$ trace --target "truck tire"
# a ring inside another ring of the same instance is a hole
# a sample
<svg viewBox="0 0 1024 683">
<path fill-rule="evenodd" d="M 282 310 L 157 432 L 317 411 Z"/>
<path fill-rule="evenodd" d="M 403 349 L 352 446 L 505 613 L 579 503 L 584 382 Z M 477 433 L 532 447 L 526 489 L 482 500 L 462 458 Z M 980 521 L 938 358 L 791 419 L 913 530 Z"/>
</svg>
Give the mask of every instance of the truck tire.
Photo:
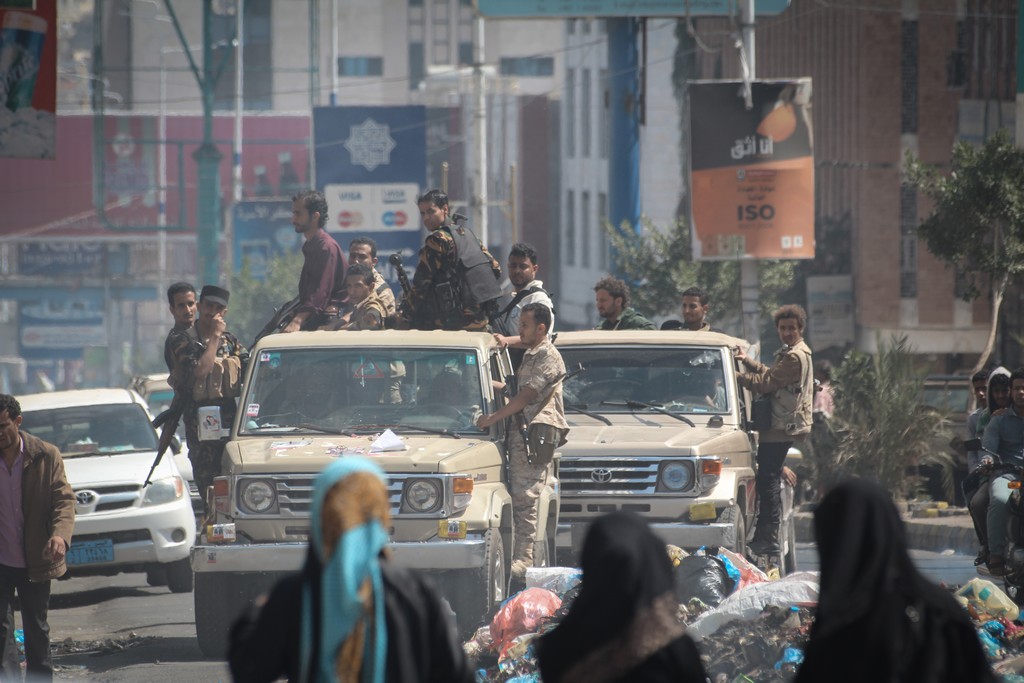
<svg viewBox="0 0 1024 683">
<path fill-rule="evenodd" d="M 735 532 L 734 536 L 735 540 L 733 544 L 729 549 L 740 555 L 746 554 L 746 524 L 742 511 L 738 505 L 732 505 L 725 509 L 722 513 L 719 519 L 719 523 L 731 523 Z"/>
<path fill-rule="evenodd" d="M 172 593 L 187 593 L 193 591 L 194 581 L 194 575 L 189 556 L 179 560 L 169 563 L 164 566 L 166 574 L 166 582 L 169 588 Z"/>
<path fill-rule="evenodd" d="M 460 635 L 465 639 L 469 638 L 483 619 L 495 604 L 504 600 L 507 591 L 508 579 L 506 573 L 504 545 L 499 529 L 489 529 L 485 535 L 485 563 L 483 567 L 453 572 L 455 580 L 449 583 L 450 588 L 444 592 L 456 616 Z"/>
<path fill-rule="evenodd" d="M 198 573 L 194 580 L 194 613 L 197 638 L 200 649 L 206 657 L 222 660 L 226 658 L 228 646 L 228 636 L 234 615 L 230 609 L 227 577 L 208 573 Z"/>
</svg>

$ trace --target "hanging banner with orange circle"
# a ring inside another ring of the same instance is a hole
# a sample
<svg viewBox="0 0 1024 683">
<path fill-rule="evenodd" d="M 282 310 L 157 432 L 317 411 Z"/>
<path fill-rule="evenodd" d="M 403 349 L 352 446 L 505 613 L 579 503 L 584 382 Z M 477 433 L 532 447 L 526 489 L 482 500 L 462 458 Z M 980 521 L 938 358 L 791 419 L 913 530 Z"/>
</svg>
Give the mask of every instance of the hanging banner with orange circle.
<svg viewBox="0 0 1024 683">
<path fill-rule="evenodd" d="M 694 260 L 724 260 L 742 258 L 777 259 L 814 259 L 814 181 L 813 140 L 810 113 L 811 78 L 791 80 L 755 81 L 751 84 L 751 105 L 748 109 L 742 81 L 694 81 L 689 84 L 692 249 Z"/>
</svg>

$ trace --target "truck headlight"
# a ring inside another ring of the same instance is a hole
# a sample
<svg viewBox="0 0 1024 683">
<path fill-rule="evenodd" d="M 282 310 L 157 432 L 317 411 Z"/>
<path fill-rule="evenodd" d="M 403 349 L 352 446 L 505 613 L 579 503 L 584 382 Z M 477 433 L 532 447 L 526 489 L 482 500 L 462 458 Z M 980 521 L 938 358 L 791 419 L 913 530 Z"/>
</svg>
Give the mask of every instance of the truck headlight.
<svg viewBox="0 0 1024 683">
<path fill-rule="evenodd" d="M 690 469 L 685 463 L 676 461 L 672 461 L 664 463 L 659 474 L 659 482 L 664 489 L 675 492 L 682 491 L 690 487 L 692 482 L 692 474 Z"/>
<path fill-rule="evenodd" d="M 146 488 L 142 504 L 145 506 L 165 504 L 180 499 L 184 494 L 187 488 L 182 478 L 178 476 L 174 476 L 168 478 L 157 480 L 150 483 Z"/>
<path fill-rule="evenodd" d="M 277 506 L 277 496 L 272 481 L 260 479 L 250 479 L 240 482 L 239 487 L 238 499 L 239 505 L 243 512 L 255 514 L 262 514 L 274 512 Z"/>
<path fill-rule="evenodd" d="M 415 479 L 407 482 L 403 492 L 404 506 L 409 512 L 420 514 L 433 512 L 440 508 L 444 499 L 441 479 Z"/>
</svg>

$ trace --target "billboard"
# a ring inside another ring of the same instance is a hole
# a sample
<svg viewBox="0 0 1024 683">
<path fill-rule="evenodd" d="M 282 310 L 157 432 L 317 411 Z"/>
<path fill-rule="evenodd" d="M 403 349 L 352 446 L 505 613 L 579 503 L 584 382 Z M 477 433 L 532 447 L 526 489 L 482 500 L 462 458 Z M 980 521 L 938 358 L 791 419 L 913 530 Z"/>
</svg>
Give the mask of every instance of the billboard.
<svg viewBox="0 0 1024 683">
<path fill-rule="evenodd" d="M 0 9 L 0 157 L 39 159 L 56 159 L 56 115 L 57 23 L 56 0 L 39 0 L 25 7 L 14 9 Z"/>
<path fill-rule="evenodd" d="M 292 201 L 284 199 L 243 200 L 232 205 L 233 264 L 237 273 L 247 261 L 250 275 L 260 281 L 265 279 L 269 262 L 280 256 L 301 251 L 302 236 L 296 232 L 292 224 Z"/>
<path fill-rule="evenodd" d="M 426 107 L 418 106 L 381 106 L 317 107 L 313 114 L 316 179 L 328 202 L 328 230 L 345 250 L 355 236 L 368 236 L 377 243 L 382 272 L 390 276 L 390 268 L 384 266 L 390 253 L 400 253 L 409 266 L 421 246 L 420 222 L 415 199 L 426 183 Z"/>
<path fill-rule="evenodd" d="M 730 0 L 510 0 L 478 0 L 480 13 L 485 17 L 496 18 L 614 17 L 647 16 L 662 17 L 677 16 L 733 16 L 738 14 L 737 5 Z M 758 0 L 755 13 L 760 16 L 779 14 L 789 6 L 790 0 Z"/>
<path fill-rule="evenodd" d="M 811 79 L 752 82 L 752 108 L 746 108 L 741 81 L 698 81 L 689 84 L 692 249 L 695 260 L 719 260 L 743 258 L 785 259 L 814 259 L 814 167 L 810 113 Z"/>
</svg>

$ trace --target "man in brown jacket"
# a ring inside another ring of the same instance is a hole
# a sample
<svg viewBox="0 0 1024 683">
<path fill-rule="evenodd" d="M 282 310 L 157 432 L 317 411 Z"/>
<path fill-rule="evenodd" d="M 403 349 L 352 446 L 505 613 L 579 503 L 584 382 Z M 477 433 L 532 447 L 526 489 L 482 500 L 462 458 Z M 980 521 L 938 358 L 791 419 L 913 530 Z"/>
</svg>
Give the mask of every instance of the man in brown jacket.
<svg viewBox="0 0 1024 683">
<path fill-rule="evenodd" d="M 66 476 L 62 458 L 56 447 L 18 429 L 22 422 L 20 403 L 12 396 L 0 393 L 0 536 L 0 615 L 7 615 L 11 609 L 16 589 L 19 598 L 24 629 L 28 681 L 49 681 L 53 678 L 47 616 L 51 580 L 66 574 L 65 556 L 70 545 L 75 517 L 75 496 Z M 20 680 L 20 667 L 15 659 L 13 672 L 4 658 L 2 673 L 10 680 Z M 9 632 L 10 620 L 4 618 L 0 623 L 0 643 L 5 643 L 14 636 Z"/>
</svg>

